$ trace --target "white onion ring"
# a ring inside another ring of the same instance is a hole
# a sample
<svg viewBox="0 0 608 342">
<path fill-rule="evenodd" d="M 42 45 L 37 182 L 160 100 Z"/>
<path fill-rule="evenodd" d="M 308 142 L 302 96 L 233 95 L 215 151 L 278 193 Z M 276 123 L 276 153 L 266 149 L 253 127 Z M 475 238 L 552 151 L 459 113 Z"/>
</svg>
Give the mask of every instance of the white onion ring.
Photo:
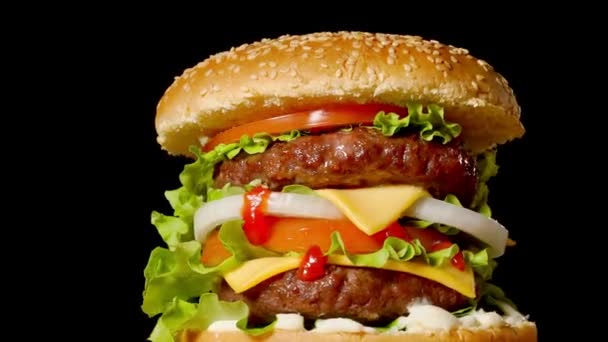
<svg viewBox="0 0 608 342">
<path fill-rule="evenodd" d="M 344 218 L 339 209 L 330 202 L 324 198 L 317 196 L 292 193 L 272 192 L 268 200 L 266 213 L 271 216 L 308 218 L 337 219 Z M 203 204 L 197 211 L 194 218 L 194 227 L 195 239 L 201 242 L 205 241 L 209 233 L 218 226 L 228 221 L 242 219 L 243 195 L 233 195 L 214 201 Z"/>
<path fill-rule="evenodd" d="M 472 210 L 429 197 L 424 197 L 419 200 L 405 212 L 405 216 L 412 217 L 423 220 L 451 226 L 456 228 L 477 238 L 483 242 L 489 245 L 489 256 L 493 258 L 503 255 L 508 237 L 508 230 L 496 221 Z"/>
<path fill-rule="evenodd" d="M 429 197 L 422 197 L 403 214 L 405 216 L 450 226 L 454 227 L 475 237 L 489 246 L 489 256 L 493 258 L 504 254 L 508 233 L 506 229 L 496 221 L 471 210 Z M 272 192 L 267 203 L 267 214 L 272 216 L 287 217 L 310 218 L 339 219 L 344 217 L 340 210 L 328 200 L 318 196 L 293 193 Z M 233 195 L 222 199 L 203 204 L 197 211 L 194 218 L 194 231 L 196 240 L 204 242 L 211 231 L 220 225 L 228 221 L 242 219 L 243 195 Z"/>
</svg>

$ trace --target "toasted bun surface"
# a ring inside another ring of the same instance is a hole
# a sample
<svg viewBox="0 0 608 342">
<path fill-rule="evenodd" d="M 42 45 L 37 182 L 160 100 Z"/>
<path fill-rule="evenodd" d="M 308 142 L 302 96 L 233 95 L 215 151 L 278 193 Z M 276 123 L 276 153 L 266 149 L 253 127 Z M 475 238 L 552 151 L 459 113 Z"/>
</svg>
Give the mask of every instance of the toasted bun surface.
<svg viewBox="0 0 608 342">
<path fill-rule="evenodd" d="M 493 342 L 537 342 L 537 330 L 535 324 L 527 323 L 514 327 L 506 327 L 487 329 L 459 329 L 446 332 L 411 333 L 387 334 L 341 333 L 320 333 L 285 331 L 277 331 L 269 335 L 254 337 L 238 332 L 185 332 L 180 337 L 180 342 L 226 341 L 245 342 L 263 341 L 268 342 L 308 342 L 398 342 Z"/>
<path fill-rule="evenodd" d="M 446 118 L 463 126 L 462 136 L 469 150 L 477 152 L 522 136 L 525 131 L 520 121 L 520 109 L 506 80 L 487 63 L 470 55 L 467 50 L 423 39 L 419 37 L 355 32 L 317 33 L 299 36 L 285 36 L 245 45 L 214 55 L 184 72 L 167 90 L 157 106 L 156 127 L 160 145 L 171 154 L 188 155 L 188 146 L 199 143 L 199 138 L 210 137 L 226 129 L 249 122 L 293 112 L 317 108 L 325 104 L 351 103 L 379 103 L 403 106 L 409 101 L 440 104 L 445 107 Z"/>
</svg>

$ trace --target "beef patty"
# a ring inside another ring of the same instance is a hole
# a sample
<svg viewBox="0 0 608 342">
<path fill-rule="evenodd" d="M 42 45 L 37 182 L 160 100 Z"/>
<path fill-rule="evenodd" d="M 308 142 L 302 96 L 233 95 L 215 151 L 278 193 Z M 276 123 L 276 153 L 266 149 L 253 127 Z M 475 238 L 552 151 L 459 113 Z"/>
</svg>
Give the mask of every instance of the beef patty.
<svg viewBox="0 0 608 342">
<path fill-rule="evenodd" d="M 242 293 L 236 294 L 224 281 L 220 288 L 219 295 L 221 299 L 229 301 L 243 300 L 248 304 L 253 321 L 268 322 L 273 320 L 276 313 L 300 313 L 306 319 L 341 317 L 353 319 L 363 323 L 385 322 L 407 313 L 407 306 L 414 300 L 424 298 L 432 304 L 451 310 L 456 310 L 467 304 L 467 299 L 463 295 L 436 282 L 410 274 L 386 270 L 328 265 L 324 277 L 311 281 L 303 281 L 298 278 L 295 270 L 286 272 L 269 279 Z"/>
<path fill-rule="evenodd" d="M 235 185 L 244 185 L 255 179 L 260 179 L 273 190 L 280 190 L 284 185 L 297 184 L 305 185 L 314 189 L 323 188 L 346 188 L 365 187 L 386 184 L 411 184 L 421 186 L 428 190 L 432 196 L 443 199 L 447 194 L 455 194 L 465 205 L 470 203 L 476 191 L 478 177 L 474 159 L 454 141 L 446 145 L 436 142 L 427 142 L 419 138 L 418 134 L 394 137 L 387 137 L 374 128 L 357 127 L 350 131 L 340 131 L 318 135 L 304 136 L 289 142 L 276 142 L 262 154 L 250 155 L 243 153 L 232 160 L 224 161 L 216 172 L 216 186 L 220 187 L 228 183 Z"/>
</svg>

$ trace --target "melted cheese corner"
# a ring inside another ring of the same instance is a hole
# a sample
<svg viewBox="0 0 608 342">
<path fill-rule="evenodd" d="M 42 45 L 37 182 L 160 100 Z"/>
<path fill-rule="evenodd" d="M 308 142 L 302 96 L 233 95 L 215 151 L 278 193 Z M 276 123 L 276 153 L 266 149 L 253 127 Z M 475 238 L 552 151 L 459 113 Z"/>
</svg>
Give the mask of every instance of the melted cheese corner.
<svg viewBox="0 0 608 342">
<path fill-rule="evenodd" d="M 421 261 L 415 261 L 401 262 L 394 260 L 389 260 L 382 269 L 408 273 L 435 281 L 462 294 L 467 297 L 471 298 L 475 297 L 475 283 L 472 269 L 468 267 L 463 271 L 458 270 L 448 263 L 441 267 L 434 267 Z M 251 260 L 246 262 L 234 270 L 224 274 L 224 278 L 230 287 L 237 293 L 241 293 L 274 276 L 287 271 L 298 268 L 301 258 L 299 257 L 271 257 Z M 345 255 L 330 255 L 327 262 L 330 264 L 346 266 L 354 266 Z"/>
<path fill-rule="evenodd" d="M 423 188 L 410 185 L 393 185 L 389 186 L 384 186 L 354 189 L 320 189 L 314 191 L 320 196 L 330 201 L 356 226 L 362 231 L 368 235 L 372 235 L 384 229 L 390 224 L 394 222 L 402 216 L 405 211 L 419 199 L 424 196 L 428 196 L 428 194 Z"/>
</svg>

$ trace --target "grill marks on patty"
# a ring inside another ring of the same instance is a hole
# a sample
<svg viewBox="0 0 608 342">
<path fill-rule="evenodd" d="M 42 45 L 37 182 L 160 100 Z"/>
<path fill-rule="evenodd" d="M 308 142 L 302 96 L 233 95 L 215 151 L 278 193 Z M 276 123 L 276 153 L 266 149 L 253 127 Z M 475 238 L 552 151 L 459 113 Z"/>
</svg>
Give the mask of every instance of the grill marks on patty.
<svg viewBox="0 0 608 342">
<path fill-rule="evenodd" d="M 377 130 L 363 127 L 356 127 L 350 132 L 342 131 L 301 137 L 290 142 L 276 142 L 263 153 L 254 155 L 241 154 L 232 160 L 224 161 L 217 169 L 215 186 L 220 187 L 228 183 L 235 185 L 244 185 L 255 179 L 260 179 L 273 190 L 280 190 L 284 186 L 291 184 L 305 185 L 314 189 L 323 188 L 347 188 L 366 187 L 387 184 L 410 184 L 425 187 L 435 198 L 443 198 L 448 194 L 455 194 L 466 205 L 470 203 L 476 191 L 478 177 L 474 158 L 453 141 L 446 145 L 436 142 L 422 141 L 416 133 L 405 136 L 387 137 Z"/>
</svg>

